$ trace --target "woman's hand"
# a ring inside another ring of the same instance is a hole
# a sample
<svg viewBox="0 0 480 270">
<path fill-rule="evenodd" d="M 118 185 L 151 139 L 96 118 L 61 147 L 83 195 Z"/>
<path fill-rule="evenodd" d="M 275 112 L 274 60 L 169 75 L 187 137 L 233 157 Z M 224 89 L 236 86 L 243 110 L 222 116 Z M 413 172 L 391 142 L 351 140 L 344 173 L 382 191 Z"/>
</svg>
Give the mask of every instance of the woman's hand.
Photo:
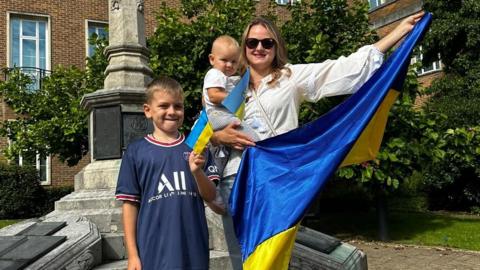
<svg viewBox="0 0 480 270">
<path fill-rule="evenodd" d="M 417 13 L 406 18 L 400 22 L 394 30 L 393 30 L 387 35 L 376 43 L 374 45 L 378 50 L 384 53 L 388 51 L 392 47 L 401 39 L 413 29 L 415 25 L 423 16 L 425 14 L 423 10 L 422 12 Z"/>
<path fill-rule="evenodd" d="M 218 145 L 220 144 L 229 146 L 234 149 L 239 150 L 243 150 L 247 146 L 255 146 L 254 142 L 249 136 L 242 132 L 236 129 L 240 126 L 240 122 L 232 122 L 222 130 L 216 131 L 211 138 L 211 140 L 214 144 Z"/>
</svg>

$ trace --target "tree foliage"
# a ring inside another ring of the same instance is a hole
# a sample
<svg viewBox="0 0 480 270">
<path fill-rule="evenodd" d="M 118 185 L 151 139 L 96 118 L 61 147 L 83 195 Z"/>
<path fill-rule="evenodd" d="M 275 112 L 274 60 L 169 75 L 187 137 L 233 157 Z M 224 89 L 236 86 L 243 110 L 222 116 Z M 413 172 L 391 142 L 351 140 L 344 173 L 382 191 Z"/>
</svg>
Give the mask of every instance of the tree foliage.
<svg viewBox="0 0 480 270">
<path fill-rule="evenodd" d="M 94 39 L 98 46 L 96 54 L 87 60 L 87 70 L 81 70 L 75 67 L 67 67 L 58 66 L 53 70 L 51 75 L 42 79 L 39 89 L 32 89 L 32 79 L 17 69 L 5 70 L 8 80 L 0 83 L 0 93 L 8 105 L 19 115 L 15 121 L 7 121 L 0 124 L 0 135 L 7 136 L 12 142 L 6 153 L 11 158 L 33 152 L 44 155 L 51 154 L 57 154 L 61 161 L 65 161 L 70 165 L 74 165 L 88 152 L 88 138 L 87 113 L 80 105 L 81 98 L 86 94 L 102 88 L 104 77 L 103 72 L 106 67 L 106 60 L 102 53 L 107 41 Z"/>
<path fill-rule="evenodd" d="M 424 44 L 426 61 L 432 61 L 439 53 L 444 67 L 445 77 L 435 82 L 427 91 L 434 94 L 428 103 L 427 110 L 445 113 L 448 117 L 442 125 L 446 128 L 453 128 L 463 126 L 480 125 L 480 105 L 480 62 L 480 23 L 480 2 L 472 0 L 439 1 L 427 0 L 424 7 L 435 15 L 431 27 L 431 31 L 427 34 Z"/>
<path fill-rule="evenodd" d="M 445 159 L 438 163 L 424 167 L 424 173 L 426 188 L 431 198 L 432 207 L 436 209 L 468 210 L 480 204 L 480 175 L 478 170 L 480 166 L 478 133 L 480 108 L 480 54 L 480 2 L 471 0 L 439 1 L 427 0 L 424 7 L 434 14 L 430 32 L 426 36 L 424 43 L 424 61 L 429 62 L 439 55 L 443 64 L 444 77 L 435 81 L 425 92 L 433 94 L 424 109 L 429 113 L 442 113 L 447 117 L 438 123 L 438 128 L 441 132 L 444 142 Z"/>
<path fill-rule="evenodd" d="M 425 167 L 424 174 L 425 178 L 425 182 L 431 203 L 432 209 L 464 210 L 472 210 L 480 205 L 480 126 L 476 126 L 469 128 L 458 128 L 446 130 L 442 135 L 445 145 L 445 158 L 438 164 L 434 164 Z"/>
</svg>

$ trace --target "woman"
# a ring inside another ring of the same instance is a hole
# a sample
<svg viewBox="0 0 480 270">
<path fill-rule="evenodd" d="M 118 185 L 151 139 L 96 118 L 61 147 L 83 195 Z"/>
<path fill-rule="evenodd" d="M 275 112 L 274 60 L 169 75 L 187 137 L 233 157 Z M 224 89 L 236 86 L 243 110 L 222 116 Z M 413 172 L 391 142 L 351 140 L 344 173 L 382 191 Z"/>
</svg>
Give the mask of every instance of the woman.
<svg viewBox="0 0 480 270">
<path fill-rule="evenodd" d="M 243 69 L 250 68 L 250 83 L 246 99 L 244 120 L 257 134 L 263 140 L 287 132 L 298 127 L 298 115 L 300 106 L 303 101 L 315 102 L 324 97 L 337 95 L 352 94 L 361 87 L 382 64 L 384 53 L 413 29 L 414 25 L 420 20 L 424 13 L 422 12 L 406 18 L 391 32 L 375 44 L 365 46 L 347 57 L 341 57 L 335 60 L 329 60 L 319 63 L 291 65 L 287 63 L 287 54 L 284 42 L 274 24 L 264 18 L 256 18 L 247 26 L 243 34 L 241 44 L 241 57 L 240 61 Z M 237 123 L 233 123 L 221 131 L 217 131 L 212 138 L 214 142 L 230 146 L 234 149 L 226 166 L 220 188 L 224 200 L 228 201 L 232 185 L 240 163 L 242 150 L 247 146 L 253 146 L 254 142 L 244 134 L 236 130 Z M 230 232 L 225 228 L 227 236 Z"/>
</svg>

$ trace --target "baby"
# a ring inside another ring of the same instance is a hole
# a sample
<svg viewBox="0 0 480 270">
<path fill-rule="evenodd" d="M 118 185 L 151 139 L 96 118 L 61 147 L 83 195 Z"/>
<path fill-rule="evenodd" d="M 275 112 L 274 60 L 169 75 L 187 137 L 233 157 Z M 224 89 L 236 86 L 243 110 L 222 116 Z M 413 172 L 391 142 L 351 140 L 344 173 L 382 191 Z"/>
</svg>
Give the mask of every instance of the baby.
<svg viewBox="0 0 480 270">
<path fill-rule="evenodd" d="M 223 129 L 224 127 L 233 122 L 241 122 L 238 118 L 224 107 L 221 103 L 228 95 L 240 78 L 239 76 L 233 76 L 237 72 L 240 49 L 238 42 L 233 38 L 227 35 L 222 35 L 215 39 L 212 46 L 211 52 L 209 56 L 209 61 L 212 67 L 207 73 L 204 79 L 203 92 L 203 97 L 205 104 L 206 113 L 214 131 Z M 221 175 L 228 159 L 228 152 L 225 148 L 212 147 L 212 151 Z M 260 139 L 253 130 L 245 124 L 241 124 L 238 129 L 251 137 L 255 142 Z"/>
</svg>

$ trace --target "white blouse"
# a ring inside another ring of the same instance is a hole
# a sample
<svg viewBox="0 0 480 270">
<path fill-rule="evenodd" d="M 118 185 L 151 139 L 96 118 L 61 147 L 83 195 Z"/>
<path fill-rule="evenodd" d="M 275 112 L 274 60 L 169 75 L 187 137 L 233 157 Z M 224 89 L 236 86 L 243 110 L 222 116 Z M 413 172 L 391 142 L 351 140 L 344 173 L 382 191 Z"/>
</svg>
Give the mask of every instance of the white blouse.
<svg viewBox="0 0 480 270">
<path fill-rule="evenodd" d="M 315 102 L 324 97 L 349 94 L 356 92 L 372 75 L 382 64 L 384 55 L 374 45 L 367 45 L 347 57 L 343 56 L 335 60 L 327 60 L 321 63 L 286 65 L 292 71 L 290 76 L 285 72 L 273 86 L 268 85 L 272 75 L 263 78 L 257 90 L 247 89 L 247 101 L 245 105 L 245 115 L 243 121 L 255 130 L 261 140 L 285 133 L 298 127 L 298 118 L 300 106 L 303 101 Z M 236 174 L 241 158 L 241 152 L 233 150 L 224 172 L 224 177 Z"/>
</svg>

